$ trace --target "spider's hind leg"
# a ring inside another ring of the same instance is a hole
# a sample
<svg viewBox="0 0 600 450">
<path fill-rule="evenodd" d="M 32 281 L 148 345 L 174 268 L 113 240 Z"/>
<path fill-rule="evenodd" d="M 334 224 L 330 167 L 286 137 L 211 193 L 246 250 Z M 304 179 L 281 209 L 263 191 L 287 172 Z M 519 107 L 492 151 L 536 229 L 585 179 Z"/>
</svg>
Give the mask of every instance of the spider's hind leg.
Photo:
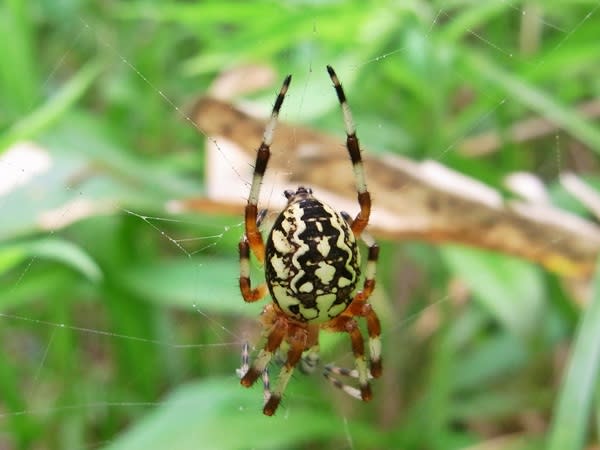
<svg viewBox="0 0 600 450">
<path fill-rule="evenodd" d="M 237 370 L 236 368 L 236 373 L 239 378 L 243 378 L 248 371 L 250 367 L 250 347 L 247 341 L 242 345 L 241 361 L 241 365 Z M 266 404 L 270 397 L 270 378 L 268 370 L 268 367 L 262 371 L 263 395 L 264 401 L 263 406 Z"/>
<path fill-rule="evenodd" d="M 308 334 L 306 345 L 307 350 L 303 354 L 300 364 L 300 370 L 306 374 L 310 374 L 314 372 L 318 365 L 320 360 L 320 356 L 319 335 L 320 329 L 318 325 L 313 325 L 309 324 L 307 328 Z"/>
<path fill-rule="evenodd" d="M 280 371 L 275 386 L 271 392 L 271 394 L 263 409 L 263 413 L 268 416 L 272 416 L 280 404 L 282 396 L 293 373 L 295 367 L 299 362 L 306 347 L 308 334 L 306 328 L 296 326 L 291 330 L 288 336 L 289 348 L 286 361 Z"/>
<path fill-rule="evenodd" d="M 369 372 L 369 368 L 365 354 L 363 337 L 356 321 L 351 317 L 345 313 L 330 321 L 325 328 L 334 332 L 344 332 L 349 334 L 352 350 L 355 360 L 355 368 L 359 386 L 358 397 L 364 401 L 368 401 L 372 399 L 372 393 L 369 381 L 370 377 Z M 354 396 L 351 392 L 350 395 Z"/>
<path fill-rule="evenodd" d="M 252 386 L 257 379 L 263 374 L 272 358 L 286 336 L 288 331 L 287 323 L 283 317 L 277 315 L 277 314 L 269 304 L 265 308 L 261 317 L 265 331 L 264 330 L 260 344 L 265 343 L 254 359 L 253 363 L 248 365 L 246 371 L 242 376 L 240 382 L 243 386 L 248 387 Z"/>
<path fill-rule="evenodd" d="M 361 391 L 355 387 L 343 382 L 335 377 L 347 377 L 357 379 L 359 378 L 359 372 L 355 369 L 349 369 L 340 367 L 330 364 L 326 365 L 323 373 L 324 377 L 336 387 L 356 399 L 362 400 Z M 369 380 L 373 379 L 372 375 L 368 375 Z"/>
<path fill-rule="evenodd" d="M 319 351 L 319 344 L 316 344 L 309 348 L 303 356 L 300 363 L 300 369 L 303 373 L 308 374 L 312 374 L 316 369 L 318 365 L 320 360 Z"/>
</svg>

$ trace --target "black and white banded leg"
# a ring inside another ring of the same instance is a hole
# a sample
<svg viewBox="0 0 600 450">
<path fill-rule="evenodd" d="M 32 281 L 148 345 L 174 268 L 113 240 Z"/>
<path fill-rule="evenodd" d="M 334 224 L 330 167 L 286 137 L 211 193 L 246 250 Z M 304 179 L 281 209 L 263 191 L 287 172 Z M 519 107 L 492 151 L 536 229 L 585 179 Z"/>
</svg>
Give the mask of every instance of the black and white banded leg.
<svg viewBox="0 0 600 450">
<path fill-rule="evenodd" d="M 360 208 L 360 210 L 355 219 L 350 221 L 353 232 L 356 238 L 359 238 L 369 222 L 371 207 L 371 201 L 370 194 L 367 188 L 365 173 L 359 142 L 354 124 L 350 107 L 347 101 L 345 93 L 339 80 L 335 72 L 332 67 L 328 65 L 327 70 L 332 81 L 341 107 L 345 126 L 346 136 L 346 146 L 351 159 L 354 175 L 357 192 L 357 198 Z"/>
<path fill-rule="evenodd" d="M 361 390 L 349 384 L 343 382 L 335 377 L 348 377 L 357 380 L 360 378 L 358 370 L 339 367 L 331 364 L 327 364 L 324 369 L 323 375 L 332 385 L 341 390 L 355 399 L 362 400 Z M 370 374 L 368 374 L 368 381 L 372 380 L 374 377 Z"/>
<path fill-rule="evenodd" d="M 250 367 L 250 347 L 247 341 L 242 345 L 241 360 L 241 365 L 236 371 L 237 375 L 241 380 L 248 371 Z M 262 372 L 262 376 L 261 376 L 263 387 L 263 406 L 266 405 L 271 396 L 270 379 L 268 369 L 268 365 Z"/>
<path fill-rule="evenodd" d="M 285 79 L 273 107 L 270 119 L 266 126 L 262 141 L 257 152 L 256 159 L 250 192 L 247 204 L 245 208 L 245 236 L 249 246 L 259 263 L 263 263 L 265 255 L 265 245 L 261 234 L 258 228 L 258 204 L 261 185 L 271 153 L 270 147 L 273 141 L 274 133 L 278 120 L 279 112 L 291 81 L 291 75 L 288 75 Z"/>
</svg>

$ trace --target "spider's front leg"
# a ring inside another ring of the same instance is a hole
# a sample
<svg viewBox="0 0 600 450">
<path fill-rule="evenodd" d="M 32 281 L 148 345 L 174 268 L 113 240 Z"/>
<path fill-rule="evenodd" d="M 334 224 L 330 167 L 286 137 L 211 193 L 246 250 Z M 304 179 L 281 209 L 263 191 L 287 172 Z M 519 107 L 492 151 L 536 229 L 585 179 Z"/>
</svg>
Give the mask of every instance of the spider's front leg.
<svg viewBox="0 0 600 450">
<path fill-rule="evenodd" d="M 250 246 L 246 235 L 244 235 L 239 243 L 240 272 L 239 283 L 240 290 L 243 298 L 246 302 L 254 302 L 260 300 L 266 295 L 267 289 L 266 284 L 262 283 L 255 288 L 252 288 L 250 276 Z"/>
<path fill-rule="evenodd" d="M 267 290 L 265 282 L 253 289 L 251 286 L 250 271 L 250 246 L 246 234 L 244 234 L 241 239 L 238 246 L 239 250 L 240 268 L 239 286 L 243 297 L 246 302 L 255 302 L 265 297 Z M 256 220 L 258 228 L 266 215 L 267 210 L 261 210 Z"/>
<path fill-rule="evenodd" d="M 352 230 L 356 238 L 360 237 L 363 231 L 368 224 L 371 210 L 371 197 L 366 185 L 364 165 L 362 159 L 360 147 L 350 107 L 347 101 L 345 93 L 339 80 L 335 72 L 331 66 L 327 66 L 327 70 L 334 85 L 343 116 L 346 134 L 346 146 L 350 156 L 352 164 L 357 192 L 357 199 L 360 207 L 360 211 L 356 217 L 351 223 Z"/>
<path fill-rule="evenodd" d="M 261 234 L 259 230 L 258 211 L 258 205 L 260 190 L 271 152 L 270 147 L 273 141 L 274 131 L 277 124 L 279 112 L 291 81 L 291 75 L 288 75 L 285 79 L 273 107 L 270 119 L 265 128 L 263 139 L 257 151 L 256 159 L 250 192 L 247 204 L 245 208 L 245 232 L 249 245 L 258 261 L 263 264 L 265 255 L 265 245 Z"/>
</svg>

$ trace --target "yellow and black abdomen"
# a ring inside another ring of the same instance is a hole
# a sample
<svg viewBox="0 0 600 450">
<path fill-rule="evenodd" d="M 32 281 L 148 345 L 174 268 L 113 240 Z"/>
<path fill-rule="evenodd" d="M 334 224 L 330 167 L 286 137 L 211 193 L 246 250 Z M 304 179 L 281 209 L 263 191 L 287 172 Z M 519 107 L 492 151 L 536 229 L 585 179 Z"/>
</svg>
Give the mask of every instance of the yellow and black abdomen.
<svg viewBox="0 0 600 450">
<path fill-rule="evenodd" d="M 267 284 L 274 301 L 289 316 L 299 321 L 320 323 L 325 322 L 341 314 L 350 303 L 360 274 L 358 246 L 349 225 L 343 217 L 329 206 L 317 200 L 308 193 L 293 199 L 276 220 L 270 233 L 266 245 L 265 275 Z"/>
</svg>

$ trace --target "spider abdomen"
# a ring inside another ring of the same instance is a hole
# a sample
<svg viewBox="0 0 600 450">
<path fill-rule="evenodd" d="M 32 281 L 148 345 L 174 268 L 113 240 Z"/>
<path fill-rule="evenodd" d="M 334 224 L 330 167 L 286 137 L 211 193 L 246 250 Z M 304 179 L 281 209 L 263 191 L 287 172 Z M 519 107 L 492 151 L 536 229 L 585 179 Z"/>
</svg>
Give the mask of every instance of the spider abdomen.
<svg viewBox="0 0 600 450">
<path fill-rule="evenodd" d="M 358 246 L 349 225 L 343 217 L 332 208 L 316 199 L 308 192 L 298 190 L 303 194 L 291 199 L 287 207 L 276 220 L 266 243 L 265 275 L 267 284 L 274 301 L 287 315 L 299 321 L 320 323 L 330 320 L 343 312 L 352 300 L 352 295 L 360 275 Z"/>
</svg>

